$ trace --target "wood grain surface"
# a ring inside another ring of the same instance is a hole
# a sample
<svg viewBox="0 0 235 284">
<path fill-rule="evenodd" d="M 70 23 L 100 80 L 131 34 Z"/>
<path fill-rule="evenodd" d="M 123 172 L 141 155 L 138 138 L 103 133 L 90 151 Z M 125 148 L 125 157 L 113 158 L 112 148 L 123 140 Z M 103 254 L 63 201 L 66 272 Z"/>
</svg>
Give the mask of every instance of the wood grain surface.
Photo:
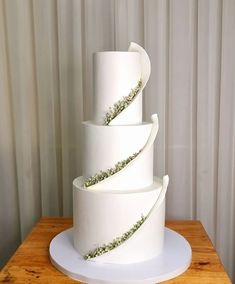
<svg viewBox="0 0 235 284">
<path fill-rule="evenodd" d="M 55 283 L 59 284 L 74 283 L 78 284 L 82 282 L 75 281 L 69 278 L 54 268 L 50 262 L 48 253 L 49 243 L 54 236 L 60 232 L 72 226 L 72 218 L 42 218 L 18 249 L 0 273 L 0 283 L 17 283 L 21 284 L 38 283 Z M 231 283 L 217 254 L 203 227 L 199 221 L 167 221 L 166 226 L 176 231 L 185 237 L 191 245 L 193 252 L 192 262 L 190 268 L 180 276 L 168 281 L 163 282 L 165 283 L 184 283 L 205 284 L 210 283 L 217 284 Z"/>
</svg>

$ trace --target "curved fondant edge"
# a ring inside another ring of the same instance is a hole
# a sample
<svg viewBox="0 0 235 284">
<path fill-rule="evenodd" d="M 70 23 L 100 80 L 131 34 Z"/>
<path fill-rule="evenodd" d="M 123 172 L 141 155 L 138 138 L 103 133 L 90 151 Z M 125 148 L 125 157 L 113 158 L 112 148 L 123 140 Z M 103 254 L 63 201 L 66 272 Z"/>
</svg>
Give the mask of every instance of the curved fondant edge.
<svg viewBox="0 0 235 284">
<path fill-rule="evenodd" d="M 148 55 L 144 48 L 137 44 L 138 43 L 131 42 L 128 49 L 129 52 L 139 52 L 140 56 L 141 72 L 141 83 L 142 81 L 141 87 L 137 95 L 134 99 L 132 102 L 137 98 L 137 96 L 142 95 L 142 91 L 143 91 L 149 79 L 151 72 L 151 63 Z M 108 125 L 114 125 L 118 124 L 116 122 L 117 118 L 119 118 L 127 111 L 129 106 L 126 108 L 119 114 L 113 119 L 110 121 Z"/>
<path fill-rule="evenodd" d="M 161 205 L 165 198 L 165 197 L 169 183 L 169 175 L 164 175 L 162 181 L 162 188 L 159 195 L 158 196 L 156 201 L 150 210 L 146 217 L 144 221 L 141 225 L 131 236 L 118 246 L 111 250 L 99 256 L 95 256 L 94 258 L 87 259 L 90 261 L 97 261 L 106 262 L 106 258 L 113 257 L 115 258 L 115 254 L 116 256 L 120 251 L 121 250 L 125 249 L 128 244 L 135 239 L 137 239 L 142 230 L 144 230 L 145 227 L 150 220 L 150 218 L 154 215 L 154 211 L 156 211 Z"/>
<path fill-rule="evenodd" d="M 154 114 L 151 116 L 152 122 L 153 122 L 151 131 L 148 139 L 144 146 L 138 155 L 123 168 L 119 171 L 114 174 L 95 184 L 88 187 L 89 189 L 93 189 L 95 190 L 100 188 L 100 185 L 104 185 L 105 183 L 106 187 L 108 183 L 112 183 L 112 181 L 113 179 L 121 176 L 127 168 L 131 167 L 135 163 L 137 163 L 140 158 L 148 151 L 153 144 L 157 135 L 159 128 L 158 114 Z"/>
</svg>

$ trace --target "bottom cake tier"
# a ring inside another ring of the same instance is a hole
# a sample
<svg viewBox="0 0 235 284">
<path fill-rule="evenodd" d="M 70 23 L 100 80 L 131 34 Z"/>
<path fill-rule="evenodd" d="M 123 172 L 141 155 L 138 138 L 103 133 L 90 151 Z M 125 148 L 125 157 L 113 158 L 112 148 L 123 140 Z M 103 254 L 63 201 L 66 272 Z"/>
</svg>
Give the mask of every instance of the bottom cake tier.
<svg viewBox="0 0 235 284">
<path fill-rule="evenodd" d="M 163 187 L 162 180 L 155 177 L 152 185 L 143 189 L 131 191 L 93 191 L 83 187 L 83 177 L 77 177 L 73 183 L 73 202 L 74 211 L 73 215 L 74 229 L 74 246 L 84 258 L 94 262 L 124 264 L 145 261 L 154 257 L 162 251 L 164 238 L 165 210 L 165 195 L 160 204 L 156 205 Z"/>
</svg>

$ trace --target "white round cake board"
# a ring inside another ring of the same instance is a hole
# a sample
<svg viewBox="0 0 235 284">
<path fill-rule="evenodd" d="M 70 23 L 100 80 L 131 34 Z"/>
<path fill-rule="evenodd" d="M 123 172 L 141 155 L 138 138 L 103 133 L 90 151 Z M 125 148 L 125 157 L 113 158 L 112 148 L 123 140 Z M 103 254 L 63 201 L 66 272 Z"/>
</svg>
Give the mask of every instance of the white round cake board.
<svg viewBox="0 0 235 284">
<path fill-rule="evenodd" d="M 122 284 L 126 283 L 131 284 L 142 283 L 151 284 L 167 280 L 175 277 L 186 271 L 191 262 L 192 252 L 189 243 L 179 234 L 172 230 L 165 228 L 165 234 L 164 247 L 162 253 L 156 257 L 147 261 L 133 264 L 100 264 L 90 261 L 84 260 L 80 254 L 75 249 L 73 245 L 73 228 L 71 228 L 62 232 L 53 238 L 50 244 L 49 252 L 52 264 L 59 270 L 73 279 L 90 284 L 97 283 L 105 284 L 110 283 Z"/>
</svg>

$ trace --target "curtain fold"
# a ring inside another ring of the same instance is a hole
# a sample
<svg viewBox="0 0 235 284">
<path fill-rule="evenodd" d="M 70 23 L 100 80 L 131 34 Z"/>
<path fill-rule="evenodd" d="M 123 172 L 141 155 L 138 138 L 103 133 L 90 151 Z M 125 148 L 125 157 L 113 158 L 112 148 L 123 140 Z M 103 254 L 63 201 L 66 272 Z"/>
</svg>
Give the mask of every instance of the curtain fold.
<svg viewBox="0 0 235 284">
<path fill-rule="evenodd" d="M 93 93 L 92 53 L 97 51 L 114 50 L 126 50 L 131 40 L 145 47 L 150 56 L 152 67 L 152 73 L 144 95 L 144 117 L 148 121 L 151 114 L 157 112 L 160 120 L 160 130 L 155 144 L 154 173 L 161 177 L 165 172 L 171 177 L 167 198 L 167 218 L 182 219 L 197 219 L 201 220 L 215 246 L 230 276 L 235 278 L 235 144 L 235 0 L 99 0 L 95 1 L 89 0 L 0 0 L 0 200 L 0 227 L 5 233 L 0 235 L 0 265 L 4 264 L 38 219 L 42 216 L 72 216 L 72 180 L 82 174 L 81 164 L 82 154 L 82 121 L 91 119 L 93 107 Z"/>
</svg>

